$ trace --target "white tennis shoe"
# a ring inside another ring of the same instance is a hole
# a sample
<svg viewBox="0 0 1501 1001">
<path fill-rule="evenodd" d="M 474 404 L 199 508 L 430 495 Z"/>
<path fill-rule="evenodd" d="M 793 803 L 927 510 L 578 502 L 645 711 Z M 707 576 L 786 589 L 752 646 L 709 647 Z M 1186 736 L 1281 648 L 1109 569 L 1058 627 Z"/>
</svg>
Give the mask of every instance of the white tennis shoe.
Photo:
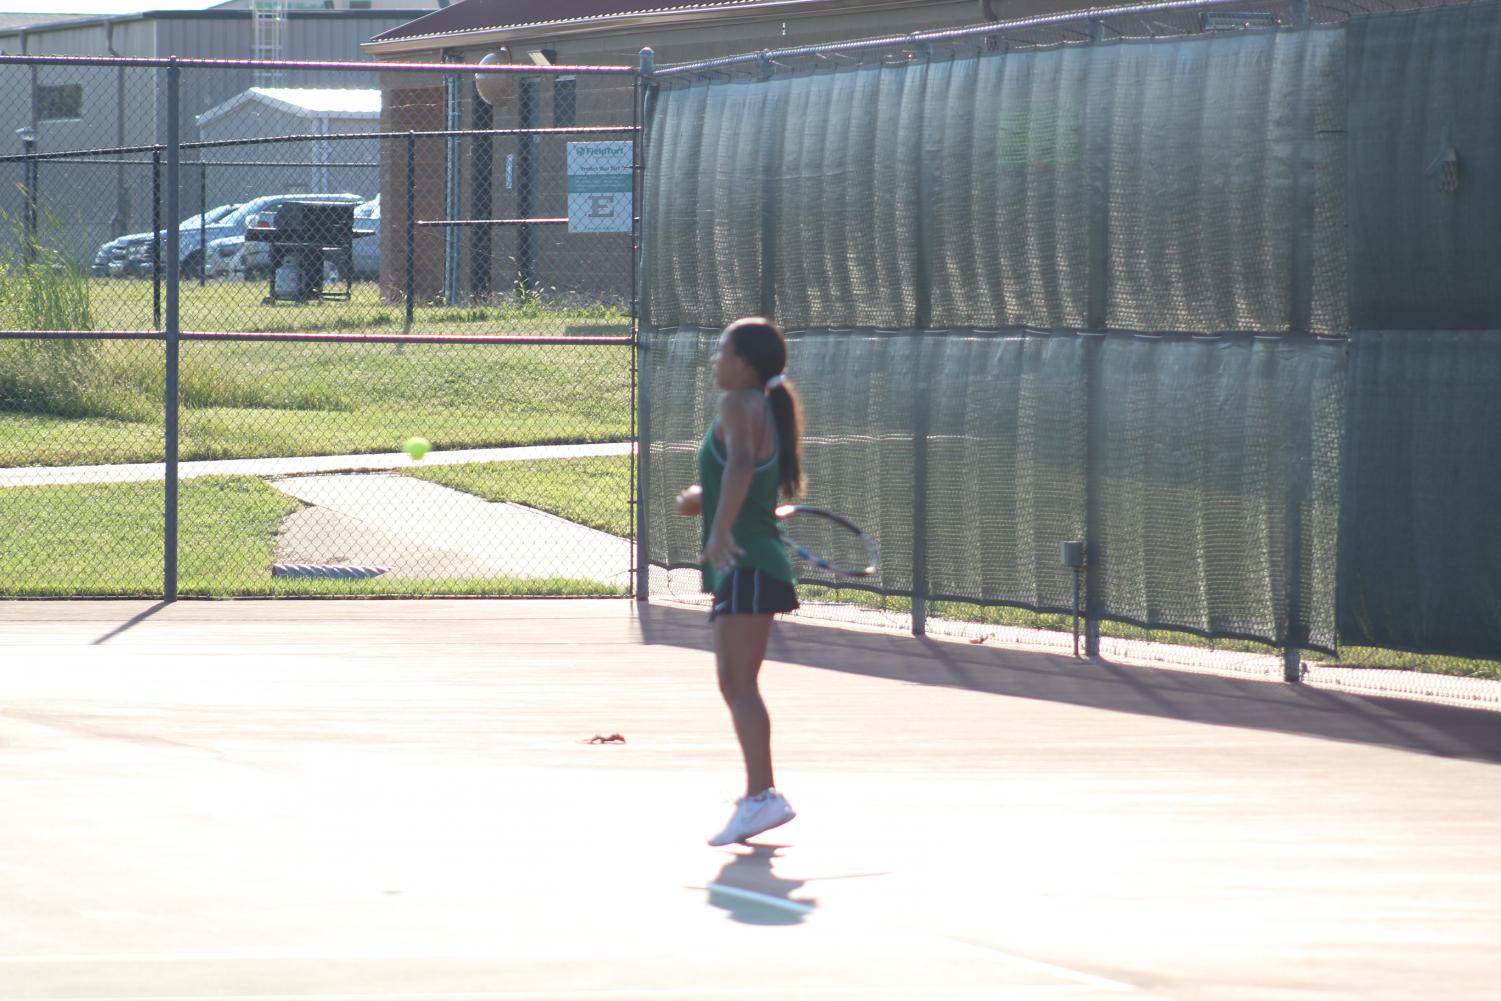
<svg viewBox="0 0 1501 1001">
<path fill-rule="evenodd" d="M 708 841 L 710 846 L 723 846 L 739 842 L 789 822 L 797 815 L 783 796 L 774 789 L 768 789 L 753 796 L 746 796 L 737 801 L 736 809 L 728 824 L 723 830 Z"/>
</svg>

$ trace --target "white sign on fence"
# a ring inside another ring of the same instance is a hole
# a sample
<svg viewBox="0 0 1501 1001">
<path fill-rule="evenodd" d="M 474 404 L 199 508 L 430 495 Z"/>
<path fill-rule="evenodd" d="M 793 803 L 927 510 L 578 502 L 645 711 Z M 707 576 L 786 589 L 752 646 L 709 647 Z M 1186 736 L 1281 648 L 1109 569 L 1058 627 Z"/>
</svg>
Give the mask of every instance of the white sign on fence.
<svg viewBox="0 0 1501 1001">
<path fill-rule="evenodd" d="M 569 227 L 570 233 L 630 232 L 632 228 L 633 154 L 632 143 L 628 141 L 576 142 L 567 144 Z"/>
</svg>

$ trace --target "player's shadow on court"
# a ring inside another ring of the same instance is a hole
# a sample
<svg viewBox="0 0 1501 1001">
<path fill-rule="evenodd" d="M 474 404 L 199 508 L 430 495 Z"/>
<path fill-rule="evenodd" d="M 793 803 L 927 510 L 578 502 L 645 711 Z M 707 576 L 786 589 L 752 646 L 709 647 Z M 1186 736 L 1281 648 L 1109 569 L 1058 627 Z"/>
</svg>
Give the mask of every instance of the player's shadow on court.
<svg viewBox="0 0 1501 1001">
<path fill-rule="evenodd" d="M 1501 763 L 1501 728 L 1493 711 L 1329 691 L 1298 684 L 1285 684 L 1076 659 L 1069 656 L 783 622 L 773 631 L 767 657 L 771 660 L 901 682 L 938 686 L 1217 725 L 1239 727 L 1395 748 L 1442 757 Z M 640 629 L 644 642 L 711 651 L 711 638 L 703 612 L 638 604 Z"/>
<path fill-rule="evenodd" d="M 759 925 L 793 925 L 801 923 L 817 906 L 817 900 L 791 896 L 805 885 L 806 881 L 783 879 L 772 872 L 772 864 L 782 845 L 757 844 L 748 846 L 749 851 L 738 851 L 707 887 L 710 906 L 726 910 L 731 919 L 741 923 Z"/>
</svg>

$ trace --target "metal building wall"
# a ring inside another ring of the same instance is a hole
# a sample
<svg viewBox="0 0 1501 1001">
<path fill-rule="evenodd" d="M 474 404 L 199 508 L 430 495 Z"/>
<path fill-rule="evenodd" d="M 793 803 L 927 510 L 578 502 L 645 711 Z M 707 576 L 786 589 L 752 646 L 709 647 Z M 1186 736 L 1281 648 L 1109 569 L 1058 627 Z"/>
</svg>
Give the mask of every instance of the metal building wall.
<svg viewBox="0 0 1501 1001">
<path fill-rule="evenodd" d="M 289 15 L 286 58 L 293 60 L 338 61 L 364 61 L 360 45 L 374 35 L 411 19 L 408 13 L 391 12 L 371 17 L 293 12 Z M 251 26 L 248 12 L 235 12 L 236 17 L 160 18 L 156 48 L 159 54 L 198 58 L 249 59 L 251 44 Z M 252 86 L 255 78 L 250 69 L 191 70 L 192 84 L 183 88 L 183 141 L 200 139 L 194 118 Z M 282 85 L 290 87 L 374 88 L 377 84 L 375 77 L 341 71 L 287 73 Z M 161 95 L 161 112 L 165 112 L 165 93 Z"/>
<path fill-rule="evenodd" d="M 23 152 L 15 130 L 29 124 L 35 127 L 37 151 L 164 143 L 166 138 L 166 72 L 148 68 L 0 66 L 0 92 L 11 97 L 0 105 L 0 153 Z M 248 10 L 109 19 L 85 19 L 69 26 L 47 26 L 25 33 L 24 53 L 34 55 L 215 58 L 248 59 L 251 31 Z M 59 246 L 80 260 L 89 260 L 100 243 L 124 233 L 149 230 L 152 220 L 150 163 L 112 166 L 47 162 L 41 165 L 38 186 L 43 210 L 58 216 Z M 369 15 L 293 13 L 290 18 L 288 58 L 315 60 L 364 60 L 360 45 L 374 35 L 412 19 L 420 10 L 374 12 Z M 184 70 L 179 128 L 184 143 L 200 139 L 195 117 L 253 85 L 249 69 Z M 38 86 L 78 82 L 83 88 L 83 116 L 76 121 L 36 121 L 32 111 L 33 82 Z M 376 87 L 375 75 L 327 72 L 289 75 L 286 86 Z M 0 169 L 0 211 L 19 217 L 24 200 L 5 169 Z M 0 50 L 23 52 L 21 31 L 0 32 Z M 199 200 L 195 179 L 183 195 L 184 216 L 195 210 Z M 110 211 L 100 211 L 98 202 L 78 197 L 81 192 L 99 193 L 111 202 Z M 131 159 L 149 161 L 150 154 L 132 154 Z"/>
<path fill-rule="evenodd" d="M 303 192 L 360 194 L 369 199 L 378 192 L 375 140 L 330 142 L 325 150 L 318 141 L 302 141 L 204 150 L 202 158 L 210 164 L 207 175 L 208 203 L 243 202 L 262 195 Z M 296 114 L 258 102 L 247 102 L 202 127 L 204 140 L 218 140 L 316 134 L 324 128 L 322 116 Z M 379 119 L 331 116 L 326 120 L 329 133 L 340 134 L 376 132 Z M 346 163 L 369 162 L 369 167 L 312 166 L 316 163 Z M 212 167 L 214 161 L 242 164 L 257 160 L 266 166 L 242 166 Z"/>
<path fill-rule="evenodd" d="M 0 91 L 10 98 L 0 104 L 0 148 L 6 154 L 23 152 L 15 131 L 28 124 L 34 127 L 38 153 L 149 143 L 157 137 L 156 73 L 149 69 L 109 67 L 5 66 L 0 67 Z M 82 260 L 89 258 L 100 243 L 126 233 L 150 228 L 150 167 L 139 164 L 104 164 L 99 158 L 77 163 L 45 161 L 38 166 L 39 203 L 44 219 L 44 239 Z M 104 56 L 155 57 L 155 27 L 146 19 L 120 19 L 111 23 L 99 20 L 27 32 L 23 51 L 29 55 Z M 82 88 L 82 115 L 75 120 L 43 120 L 35 113 L 33 95 L 40 87 L 75 84 Z M 19 182 L 21 169 L 18 165 L 0 174 L 0 210 L 16 215 L 21 207 L 21 194 L 11 180 L 11 169 Z M 23 52 L 21 32 L 0 33 L 0 50 Z M 101 209 L 100 198 L 110 207 Z"/>
</svg>

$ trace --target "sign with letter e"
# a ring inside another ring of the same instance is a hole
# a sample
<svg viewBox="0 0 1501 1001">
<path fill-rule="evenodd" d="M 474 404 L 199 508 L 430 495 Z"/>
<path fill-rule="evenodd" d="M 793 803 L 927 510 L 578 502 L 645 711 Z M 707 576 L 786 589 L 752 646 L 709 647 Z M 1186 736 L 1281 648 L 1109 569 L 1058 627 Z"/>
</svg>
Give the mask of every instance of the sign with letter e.
<svg viewBox="0 0 1501 1001">
<path fill-rule="evenodd" d="M 633 205 L 632 143 L 628 141 L 607 141 L 603 142 L 569 142 L 567 146 L 569 233 L 628 232 L 632 230 Z"/>
</svg>

